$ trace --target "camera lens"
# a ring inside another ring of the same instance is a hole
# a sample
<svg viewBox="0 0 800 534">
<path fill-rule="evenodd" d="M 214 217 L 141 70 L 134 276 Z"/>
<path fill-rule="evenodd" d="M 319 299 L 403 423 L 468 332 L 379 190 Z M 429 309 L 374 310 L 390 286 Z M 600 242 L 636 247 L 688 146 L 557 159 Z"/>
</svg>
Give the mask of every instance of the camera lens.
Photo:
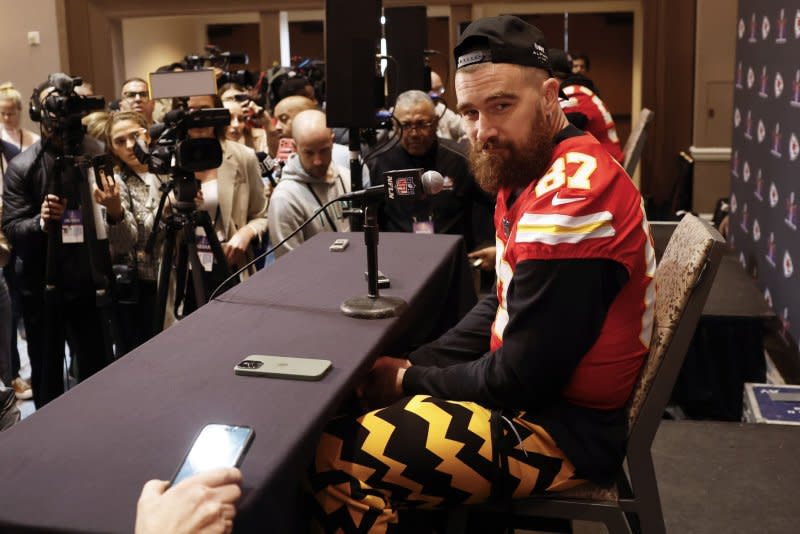
<svg viewBox="0 0 800 534">
<path fill-rule="evenodd" d="M 238 365 L 241 367 L 247 369 L 255 369 L 260 368 L 263 364 L 263 362 L 259 361 L 248 360 L 244 360 Z"/>
</svg>

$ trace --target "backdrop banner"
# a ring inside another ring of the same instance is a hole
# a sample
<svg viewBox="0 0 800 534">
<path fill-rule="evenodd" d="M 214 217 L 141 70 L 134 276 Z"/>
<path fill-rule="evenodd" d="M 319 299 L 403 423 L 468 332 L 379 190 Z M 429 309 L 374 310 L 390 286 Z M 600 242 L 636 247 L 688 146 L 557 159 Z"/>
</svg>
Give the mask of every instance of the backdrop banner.
<svg viewBox="0 0 800 534">
<path fill-rule="evenodd" d="M 766 300 L 782 321 L 781 334 L 797 341 L 800 336 L 800 281 L 795 262 L 800 261 L 800 236 L 797 206 L 800 195 L 800 66 L 800 5 L 784 0 L 739 0 L 739 13 L 736 31 L 736 54 L 731 175 L 732 181 L 730 204 L 731 211 L 729 241 L 739 253 L 739 260 L 748 271 L 757 273 L 757 280 Z"/>
</svg>

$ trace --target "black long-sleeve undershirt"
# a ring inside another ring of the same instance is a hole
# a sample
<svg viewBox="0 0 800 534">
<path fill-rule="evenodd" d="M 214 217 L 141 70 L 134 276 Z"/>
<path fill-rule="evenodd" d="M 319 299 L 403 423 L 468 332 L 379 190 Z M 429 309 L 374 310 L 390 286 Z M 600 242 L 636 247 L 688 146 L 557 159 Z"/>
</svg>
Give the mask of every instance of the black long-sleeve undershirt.
<svg viewBox="0 0 800 534">
<path fill-rule="evenodd" d="M 567 260 L 528 260 L 519 263 L 507 292 L 507 307 L 510 319 L 503 335 L 503 346 L 493 353 L 489 351 L 490 330 L 497 309 L 497 297 L 484 299 L 457 325 L 439 339 L 412 352 L 409 357 L 413 365 L 405 373 L 403 387 L 406 394 L 429 394 L 444 399 L 473 401 L 495 408 L 534 410 L 559 401 L 563 390 L 581 359 L 597 340 L 610 305 L 628 279 L 628 273 L 620 263 L 606 259 L 571 259 Z"/>
</svg>

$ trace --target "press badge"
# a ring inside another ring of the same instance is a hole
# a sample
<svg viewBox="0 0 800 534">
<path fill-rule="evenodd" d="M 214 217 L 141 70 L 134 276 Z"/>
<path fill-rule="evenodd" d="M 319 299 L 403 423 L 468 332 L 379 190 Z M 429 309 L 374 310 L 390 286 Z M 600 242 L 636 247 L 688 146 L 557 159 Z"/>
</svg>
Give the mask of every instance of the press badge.
<svg viewBox="0 0 800 534">
<path fill-rule="evenodd" d="M 212 250 L 208 239 L 203 228 L 197 227 L 195 231 L 196 242 L 198 257 L 205 271 L 210 273 L 213 269 L 213 265 L 214 259 Z"/>
<path fill-rule="evenodd" d="M 65 210 L 62 220 L 62 243 L 67 244 L 84 243 L 84 233 L 82 215 L 80 209 L 74 209 L 72 210 Z"/>
<path fill-rule="evenodd" d="M 434 226 L 433 222 L 430 218 L 423 220 L 419 220 L 418 221 L 416 217 L 412 217 L 412 225 L 413 233 L 418 234 L 434 234 Z"/>
</svg>

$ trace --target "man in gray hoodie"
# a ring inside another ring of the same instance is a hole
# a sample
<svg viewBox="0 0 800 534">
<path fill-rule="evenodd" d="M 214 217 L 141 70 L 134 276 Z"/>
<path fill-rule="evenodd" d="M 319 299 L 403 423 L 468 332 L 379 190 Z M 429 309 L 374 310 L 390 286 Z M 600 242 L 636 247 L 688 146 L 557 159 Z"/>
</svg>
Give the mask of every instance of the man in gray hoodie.
<svg viewBox="0 0 800 534">
<path fill-rule="evenodd" d="M 332 162 L 333 132 L 327 127 L 325 114 L 317 110 L 305 110 L 296 115 L 292 124 L 292 134 L 297 147 L 297 153 L 291 156 L 283 170 L 282 177 L 272 194 L 268 212 L 270 243 L 278 244 L 327 202 L 350 191 L 350 172 Z M 337 202 L 327 208 L 308 225 L 275 251 L 278 257 L 295 248 L 314 235 L 322 231 L 349 231 L 349 221 L 342 213 L 342 206 Z"/>
</svg>

